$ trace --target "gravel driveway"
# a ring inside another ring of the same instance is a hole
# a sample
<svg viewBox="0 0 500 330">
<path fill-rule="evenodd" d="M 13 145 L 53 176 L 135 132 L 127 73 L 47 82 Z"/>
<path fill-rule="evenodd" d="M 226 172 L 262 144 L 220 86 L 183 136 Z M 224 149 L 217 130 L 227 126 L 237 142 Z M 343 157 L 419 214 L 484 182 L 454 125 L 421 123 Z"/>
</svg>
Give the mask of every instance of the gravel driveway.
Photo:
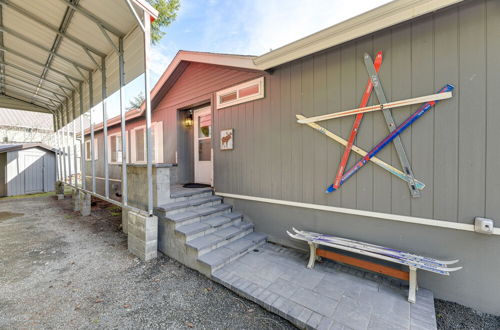
<svg viewBox="0 0 500 330">
<path fill-rule="evenodd" d="M 126 237 L 120 230 L 121 216 L 116 210 L 103 203 L 94 206 L 92 217 L 81 217 L 72 211 L 72 200 L 56 201 L 53 196 L 36 198 L 0 201 L 0 328 L 103 328 L 138 329 L 142 328 L 251 329 L 294 329 L 290 323 L 250 302 L 243 299 L 198 273 L 163 255 L 151 262 L 143 263 L 129 253 L 126 248 Z"/>
</svg>

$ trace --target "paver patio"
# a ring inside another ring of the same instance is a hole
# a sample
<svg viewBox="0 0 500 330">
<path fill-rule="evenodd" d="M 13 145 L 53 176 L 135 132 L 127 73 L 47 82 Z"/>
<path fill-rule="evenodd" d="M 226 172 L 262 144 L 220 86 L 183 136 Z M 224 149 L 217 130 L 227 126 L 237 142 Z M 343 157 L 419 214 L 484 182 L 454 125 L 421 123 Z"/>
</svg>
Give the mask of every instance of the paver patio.
<svg viewBox="0 0 500 330">
<path fill-rule="evenodd" d="M 418 291 L 416 304 L 412 304 L 407 301 L 407 288 L 399 282 L 328 261 L 317 263 L 314 269 L 306 269 L 308 254 L 268 243 L 215 272 L 213 278 L 220 283 L 288 320 L 301 328 L 340 329 L 436 329 L 436 324 L 433 295 L 431 291 L 422 288 Z"/>
</svg>

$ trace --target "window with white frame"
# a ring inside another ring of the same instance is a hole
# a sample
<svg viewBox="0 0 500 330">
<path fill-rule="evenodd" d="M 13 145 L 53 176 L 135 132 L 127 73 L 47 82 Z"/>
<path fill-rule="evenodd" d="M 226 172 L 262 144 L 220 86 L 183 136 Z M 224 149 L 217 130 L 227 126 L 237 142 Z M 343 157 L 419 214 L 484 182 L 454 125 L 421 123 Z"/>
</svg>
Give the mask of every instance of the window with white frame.
<svg viewBox="0 0 500 330">
<path fill-rule="evenodd" d="M 108 160 L 110 164 L 121 164 L 122 162 L 122 147 L 121 132 L 117 133 L 111 134 L 108 137 Z M 125 136 L 128 147 L 128 132 L 126 132 L 126 136 Z M 127 152 L 127 163 L 129 158 Z"/>
<path fill-rule="evenodd" d="M 216 103 L 217 109 L 223 108 L 250 101 L 262 98 L 264 97 L 264 76 L 226 89 L 225 89 L 216 93 Z"/>
<path fill-rule="evenodd" d="M 131 131 L 131 155 L 132 163 L 147 163 L 146 136 L 147 138 L 145 125 L 134 128 Z M 153 141 L 152 147 L 153 163 L 163 163 L 163 128 L 162 122 L 154 122 L 151 125 L 152 142 Z"/>
<path fill-rule="evenodd" d="M 85 141 L 85 157 L 86 161 L 90 161 L 92 160 L 91 147 L 91 141 L 90 139 Z M 98 160 L 98 149 L 97 138 L 94 138 L 94 144 L 93 142 L 94 152 L 94 160 Z"/>
</svg>

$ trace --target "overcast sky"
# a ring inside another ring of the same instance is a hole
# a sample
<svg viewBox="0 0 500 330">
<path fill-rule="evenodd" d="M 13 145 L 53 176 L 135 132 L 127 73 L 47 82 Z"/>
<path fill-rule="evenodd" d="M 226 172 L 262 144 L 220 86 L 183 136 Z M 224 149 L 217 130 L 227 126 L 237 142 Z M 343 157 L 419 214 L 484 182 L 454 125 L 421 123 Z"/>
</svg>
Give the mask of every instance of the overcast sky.
<svg viewBox="0 0 500 330">
<path fill-rule="evenodd" d="M 181 0 L 181 7 L 176 20 L 165 30 L 166 34 L 159 44 L 152 48 L 151 61 L 151 88 L 153 86 L 179 50 L 186 50 L 251 55 L 260 55 L 284 45 L 389 2 L 391 0 L 255 0 L 251 1 L 235 0 Z M 143 76 L 127 85 L 125 91 L 127 100 L 131 99 L 144 89 Z M 108 98 L 108 118 L 119 115 L 119 101 L 118 94 L 116 93 Z M 102 122 L 100 108 L 96 106 L 98 113 L 93 117 L 98 122 Z"/>
</svg>

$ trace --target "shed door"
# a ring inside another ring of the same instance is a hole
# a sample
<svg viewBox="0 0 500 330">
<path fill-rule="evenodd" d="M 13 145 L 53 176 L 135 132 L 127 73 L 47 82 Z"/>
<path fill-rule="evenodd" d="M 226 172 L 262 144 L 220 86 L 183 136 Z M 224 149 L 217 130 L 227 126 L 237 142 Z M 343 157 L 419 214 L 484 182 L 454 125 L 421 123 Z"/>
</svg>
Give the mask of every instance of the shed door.
<svg viewBox="0 0 500 330">
<path fill-rule="evenodd" d="M 24 172 L 25 192 L 26 194 L 31 193 L 43 192 L 44 172 L 43 159 L 43 155 L 38 155 L 24 154 Z"/>
<path fill-rule="evenodd" d="M 195 182 L 213 185 L 213 173 L 212 150 L 212 142 L 211 107 L 200 109 L 194 111 L 194 162 Z"/>
</svg>

